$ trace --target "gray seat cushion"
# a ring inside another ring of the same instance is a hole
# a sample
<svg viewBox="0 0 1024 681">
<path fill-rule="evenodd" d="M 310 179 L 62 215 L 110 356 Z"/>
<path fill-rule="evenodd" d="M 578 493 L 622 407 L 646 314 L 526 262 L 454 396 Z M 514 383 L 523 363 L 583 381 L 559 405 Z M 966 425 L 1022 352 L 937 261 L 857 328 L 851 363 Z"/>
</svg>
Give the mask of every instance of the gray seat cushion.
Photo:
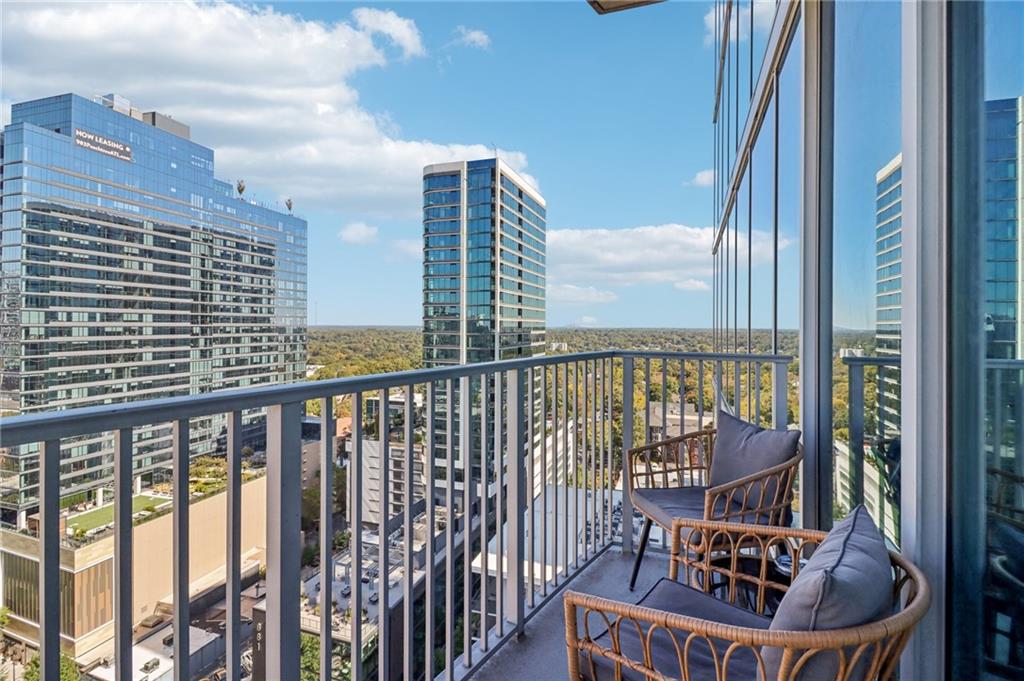
<svg viewBox="0 0 1024 681">
<path fill-rule="evenodd" d="M 771 630 L 796 631 L 830 630 L 856 626 L 884 619 L 893 609 L 893 575 L 890 558 L 884 542 L 866 508 L 861 504 L 831 530 L 793 582 L 781 601 L 771 624 Z M 817 654 L 803 670 L 796 681 L 830 681 L 836 677 L 839 657 L 833 652 Z M 766 647 L 763 651 L 770 679 L 776 678 L 781 660 L 781 650 Z M 865 670 L 859 669 L 850 677 L 851 681 L 863 678 Z"/>
<path fill-rule="evenodd" d="M 635 489 L 632 496 L 634 507 L 662 527 L 671 529 L 673 518 L 704 519 L 705 487 Z M 719 498 L 716 503 L 716 514 L 720 514 L 725 506 L 725 498 Z M 733 501 L 733 508 L 737 510 L 742 507 L 741 503 Z"/>
<path fill-rule="evenodd" d="M 640 601 L 637 605 L 736 626 L 760 629 L 768 629 L 770 620 L 667 578 L 662 578 Z M 653 636 L 651 647 L 653 668 L 671 678 L 682 678 L 676 650 L 669 636 L 662 630 Z M 694 680 L 715 679 L 714 661 L 709 646 L 698 638 L 691 647 L 689 663 L 690 678 Z M 592 656 L 582 652 L 580 662 L 582 676 L 591 681 L 615 680 L 615 662 L 596 655 Z M 734 653 L 729 664 L 727 679 L 731 681 L 745 681 L 758 678 L 756 661 L 752 652 L 748 649 Z M 636 629 L 630 621 L 626 619 L 619 628 L 621 651 L 626 656 L 641 663 L 644 659 L 643 650 Z M 605 631 L 594 639 L 597 644 L 612 648 L 610 632 Z M 728 646 L 728 641 L 712 639 L 720 661 Z M 623 667 L 622 679 L 642 681 L 643 675 Z M 686 632 L 674 631 L 680 646 L 685 644 Z M 602 621 L 592 615 L 590 624 L 595 627 Z"/>
<path fill-rule="evenodd" d="M 800 430 L 767 430 L 734 417 L 720 410 L 716 423 L 717 432 L 715 437 L 710 476 L 710 486 L 716 486 L 731 482 L 783 463 L 796 455 L 801 434 Z"/>
</svg>

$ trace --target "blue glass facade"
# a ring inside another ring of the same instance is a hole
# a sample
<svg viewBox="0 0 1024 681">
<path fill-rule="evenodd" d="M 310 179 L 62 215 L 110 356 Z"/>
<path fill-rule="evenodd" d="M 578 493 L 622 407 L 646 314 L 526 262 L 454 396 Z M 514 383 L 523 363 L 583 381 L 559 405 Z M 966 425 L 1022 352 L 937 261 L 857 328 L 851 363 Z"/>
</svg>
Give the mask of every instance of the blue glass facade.
<svg viewBox="0 0 1024 681">
<path fill-rule="evenodd" d="M 187 128 L 174 122 L 163 128 L 103 102 L 68 94 L 14 105 L 3 138 L 2 239 L 2 308 L 0 408 L 6 413 L 29 412 L 180 395 L 303 379 L 306 359 L 306 222 L 296 216 L 240 198 L 231 184 L 214 178 L 214 151 L 187 139 Z M 98 435 L 95 439 L 72 443 L 65 450 L 64 492 L 104 485 L 112 466 L 110 437 Z M 3 456 L 5 521 L 32 502 L 36 481 L 34 452 L 29 448 Z M 158 471 L 169 456 L 169 428 L 154 427 L 137 432 L 136 472 Z M 192 423 L 192 454 L 214 451 L 224 425 L 216 419 Z M 250 413 L 245 420 L 251 424 L 261 417 Z"/>
<path fill-rule="evenodd" d="M 543 199 L 512 171 L 495 158 L 461 163 L 428 166 L 424 172 L 424 366 L 482 362 L 535 355 L 543 351 L 545 326 L 546 210 Z"/>
</svg>

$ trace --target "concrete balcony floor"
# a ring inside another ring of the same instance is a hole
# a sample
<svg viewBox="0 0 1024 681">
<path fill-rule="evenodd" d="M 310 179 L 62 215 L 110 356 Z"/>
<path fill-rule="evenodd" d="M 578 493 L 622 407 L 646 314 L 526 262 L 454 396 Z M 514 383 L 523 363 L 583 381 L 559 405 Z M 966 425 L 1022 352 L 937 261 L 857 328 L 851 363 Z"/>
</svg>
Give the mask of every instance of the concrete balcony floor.
<svg viewBox="0 0 1024 681">
<path fill-rule="evenodd" d="M 561 596 L 555 596 L 526 624 L 524 637 L 517 641 L 511 641 L 493 655 L 473 676 L 474 681 L 552 681 L 566 679 L 568 675 L 566 652 L 563 602 Z M 629 591 L 628 583 L 633 563 L 633 555 L 623 555 L 618 547 L 613 546 L 573 579 L 566 588 L 617 600 L 634 603 L 660 578 L 668 575 L 668 560 L 666 555 L 650 550 L 645 554 L 634 593 Z"/>
</svg>

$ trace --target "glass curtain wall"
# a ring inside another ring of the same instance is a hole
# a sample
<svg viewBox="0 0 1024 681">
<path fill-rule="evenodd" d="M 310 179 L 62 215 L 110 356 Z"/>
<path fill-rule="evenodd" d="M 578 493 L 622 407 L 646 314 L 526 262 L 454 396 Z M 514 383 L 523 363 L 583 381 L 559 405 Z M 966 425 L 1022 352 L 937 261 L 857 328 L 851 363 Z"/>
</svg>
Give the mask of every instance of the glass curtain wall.
<svg viewBox="0 0 1024 681">
<path fill-rule="evenodd" d="M 1024 343 L 1021 290 L 1024 283 L 1022 236 L 1024 218 L 1024 3 L 986 2 L 970 12 L 961 7 L 951 10 L 951 50 L 950 100 L 953 134 L 950 178 L 952 202 L 951 237 L 952 297 L 963 309 L 951 311 L 955 319 L 974 318 L 978 323 L 957 327 L 953 337 L 953 366 L 968 366 L 981 383 L 980 417 L 966 404 L 951 410 L 953 441 L 969 444 L 953 451 L 950 462 L 952 533 L 948 544 L 953 588 L 950 607 L 953 673 L 959 678 L 998 680 L 1024 678 Z M 952 368 L 954 389 L 966 372 Z"/>
<path fill-rule="evenodd" d="M 797 323 L 799 308 L 799 256 L 802 38 L 798 6 L 759 0 L 717 2 L 715 58 L 717 103 L 714 122 L 717 232 L 713 255 L 715 278 L 713 293 L 714 348 L 721 352 L 798 354 Z M 727 397 L 733 395 L 738 381 L 741 388 L 760 381 L 762 426 L 771 422 L 771 375 L 766 371 L 756 376 L 751 370 L 740 373 L 724 372 L 722 389 Z M 766 59 L 774 24 L 779 24 L 779 41 L 783 49 L 781 59 Z M 789 423 L 797 423 L 796 376 L 792 376 Z M 755 405 L 746 402 L 738 405 L 739 416 L 751 420 L 756 412 Z M 781 95 L 787 97 L 781 107 L 778 103 Z"/>
<path fill-rule="evenodd" d="M 901 5 L 896 2 L 837 2 L 835 8 L 833 176 L 832 189 L 832 346 L 833 520 L 843 518 L 854 507 L 863 502 L 888 540 L 899 544 L 900 435 L 899 430 L 899 353 L 891 353 L 893 343 L 898 343 L 901 317 L 899 284 L 902 256 L 900 233 L 899 166 L 901 118 Z"/>
</svg>

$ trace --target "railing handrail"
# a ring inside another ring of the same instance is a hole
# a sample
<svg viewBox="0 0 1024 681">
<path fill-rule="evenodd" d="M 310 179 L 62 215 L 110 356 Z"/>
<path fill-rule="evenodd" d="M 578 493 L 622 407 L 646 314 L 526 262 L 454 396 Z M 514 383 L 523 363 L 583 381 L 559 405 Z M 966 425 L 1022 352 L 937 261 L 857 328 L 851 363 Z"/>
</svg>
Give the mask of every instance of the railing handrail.
<svg viewBox="0 0 1024 681">
<path fill-rule="evenodd" d="M 659 351 L 608 350 L 551 355 L 383 373 L 314 381 L 305 381 L 217 391 L 196 395 L 188 395 L 27 414 L 0 419 L 0 447 L 9 447 L 117 430 L 235 411 L 263 408 L 279 404 L 294 403 L 444 380 L 572 362 L 624 357 L 719 362 L 758 360 L 767 363 L 789 363 L 794 359 L 789 355 L 698 352 L 665 352 Z"/>
<path fill-rule="evenodd" d="M 888 366 L 897 367 L 901 365 L 901 356 L 848 356 L 841 358 L 843 363 L 849 366 L 857 365 L 864 366 Z"/>
</svg>

